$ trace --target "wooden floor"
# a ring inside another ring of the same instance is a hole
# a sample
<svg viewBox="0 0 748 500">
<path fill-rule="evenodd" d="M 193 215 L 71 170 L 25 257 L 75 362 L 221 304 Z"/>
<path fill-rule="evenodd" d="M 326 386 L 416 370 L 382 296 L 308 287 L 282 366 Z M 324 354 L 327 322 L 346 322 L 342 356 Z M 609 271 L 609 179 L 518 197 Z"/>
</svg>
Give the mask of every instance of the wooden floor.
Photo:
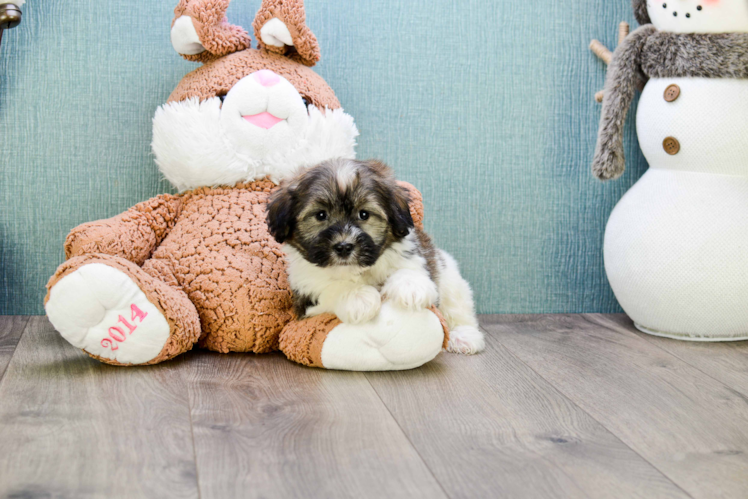
<svg viewBox="0 0 748 500">
<path fill-rule="evenodd" d="M 156 367 L 118 368 L 100 364 L 66 343 L 43 317 L 0 317 L 0 497 L 705 497 L 748 497 L 748 343 L 694 344 L 655 338 L 638 333 L 624 315 L 560 315 L 556 316 L 484 316 L 481 321 L 489 339 L 486 353 L 472 357 L 443 354 L 423 368 L 401 373 L 341 373 L 300 367 L 277 355 L 226 355 L 197 351 Z"/>
</svg>

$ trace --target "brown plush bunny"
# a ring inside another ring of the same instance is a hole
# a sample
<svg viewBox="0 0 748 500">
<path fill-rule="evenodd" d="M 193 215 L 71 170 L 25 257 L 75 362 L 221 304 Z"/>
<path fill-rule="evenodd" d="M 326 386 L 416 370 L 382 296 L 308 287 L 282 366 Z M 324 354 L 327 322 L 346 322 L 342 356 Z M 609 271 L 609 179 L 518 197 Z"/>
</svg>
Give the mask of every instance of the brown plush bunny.
<svg viewBox="0 0 748 500">
<path fill-rule="evenodd" d="M 436 310 L 406 311 L 385 303 L 377 319 L 362 325 L 346 325 L 330 314 L 294 322 L 283 253 L 268 232 L 265 218 L 267 200 L 276 183 L 303 167 L 336 157 L 353 158 L 357 132 L 353 119 L 343 111 L 332 89 L 310 68 L 321 58 L 317 40 L 306 25 L 302 0 L 264 0 L 253 25 L 259 47 L 252 50 L 249 34 L 224 18 L 230 0 L 181 0 L 176 8 L 171 34 L 172 44 L 184 58 L 204 64 L 184 77 L 154 118 L 153 148 L 160 171 L 181 193 L 154 197 L 115 217 L 82 225 L 70 232 L 65 244 L 67 259 L 49 281 L 45 307 L 52 324 L 71 343 L 103 362 L 120 365 L 156 364 L 189 350 L 194 344 L 220 352 L 267 352 L 280 349 L 292 360 L 311 366 L 355 370 L 390 370 L 417 367 L 434 358 L 447 340 L 440 316 Z M 411 209 L 415 223 L 422 224 L 421 196 L 411 185 Z"/>
</svg>

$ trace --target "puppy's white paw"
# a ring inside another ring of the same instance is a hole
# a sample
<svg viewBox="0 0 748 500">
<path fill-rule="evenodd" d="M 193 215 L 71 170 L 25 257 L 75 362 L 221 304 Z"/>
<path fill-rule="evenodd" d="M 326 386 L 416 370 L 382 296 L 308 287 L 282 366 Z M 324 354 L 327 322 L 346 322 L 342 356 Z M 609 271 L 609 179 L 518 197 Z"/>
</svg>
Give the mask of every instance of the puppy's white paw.
<svg viewBox="0 0 748 500">
<path fill-rule="evenodd" d="M 449 352 L 461 354 L 475 354 L 485 349 L 485 341 L 483 332 L 472 326 L 459 326 L 449 331 L 449 340 L 447 350 Z"/>
<path fill-rule="evenodd" d="M 378 290 L 371 286 L 363 286 L 347 293 L 342 296 L 335 307 L 335 313 L 340 320 L 344 323 L 354 324 L 365 323 L 374 318 L 379 312 L 381 305 L 381 296 Z"/>
<path fill-rule="evenodd" d="M 436 285 L 432 280 L 420 273 L 410 270 L 401 270 L 392 275 L 385 284 L 382 290 L 382 295 L 395 304 L 405 309 L 413 311 L 420 310 L 428 308 L 437 302 L 438 298 L 438 291 Z"/>
</svg>

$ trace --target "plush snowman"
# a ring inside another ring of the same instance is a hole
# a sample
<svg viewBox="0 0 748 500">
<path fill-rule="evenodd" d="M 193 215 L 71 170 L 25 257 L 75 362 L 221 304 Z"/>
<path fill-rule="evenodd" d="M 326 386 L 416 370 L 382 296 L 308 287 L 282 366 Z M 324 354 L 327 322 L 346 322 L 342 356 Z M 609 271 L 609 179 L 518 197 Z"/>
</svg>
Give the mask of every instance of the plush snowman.
<svg viewBox="0 0 748 500">
<path fill-rule="evenodd" d="M 622 307 L 640 330 L 655 335 L 690 340 L 748 340 L 748 0 L 633 0 L 636 17 L 643 26 L 627 37 L 614 53 L 607 79 L 593 172 L 601 179 L 616 179 L 624 170 L 622 134 L 627 111 L 638 85 L 647 80 L 638 108 L 637 125 L 639 142 L 650 168 L 616 205 L 607 225 L 604 247 L 605 268 L 613 290 Z"/>
</svg>

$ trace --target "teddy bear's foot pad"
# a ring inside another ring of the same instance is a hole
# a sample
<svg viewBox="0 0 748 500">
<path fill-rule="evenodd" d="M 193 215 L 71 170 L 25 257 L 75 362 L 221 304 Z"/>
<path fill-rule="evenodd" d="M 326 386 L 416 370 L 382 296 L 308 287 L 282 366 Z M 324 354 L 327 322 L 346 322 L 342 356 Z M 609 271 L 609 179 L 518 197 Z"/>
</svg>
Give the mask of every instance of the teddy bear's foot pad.
<svg viewBox="0 0 748 500">
<path fill-rule="evenodd" d="M 159 355 L 170 336 L 170 326 L 161 311 L 149 301 L 141 289 L 126 273 L 101 263 L 91 263 L 83 266 L 64 277 L 52 287 L 46 307 L 47 315 L 54 326 L 67 341 L 90 354 L 124 364 L 141 364 L 149 362 Z"/>
</svg>

